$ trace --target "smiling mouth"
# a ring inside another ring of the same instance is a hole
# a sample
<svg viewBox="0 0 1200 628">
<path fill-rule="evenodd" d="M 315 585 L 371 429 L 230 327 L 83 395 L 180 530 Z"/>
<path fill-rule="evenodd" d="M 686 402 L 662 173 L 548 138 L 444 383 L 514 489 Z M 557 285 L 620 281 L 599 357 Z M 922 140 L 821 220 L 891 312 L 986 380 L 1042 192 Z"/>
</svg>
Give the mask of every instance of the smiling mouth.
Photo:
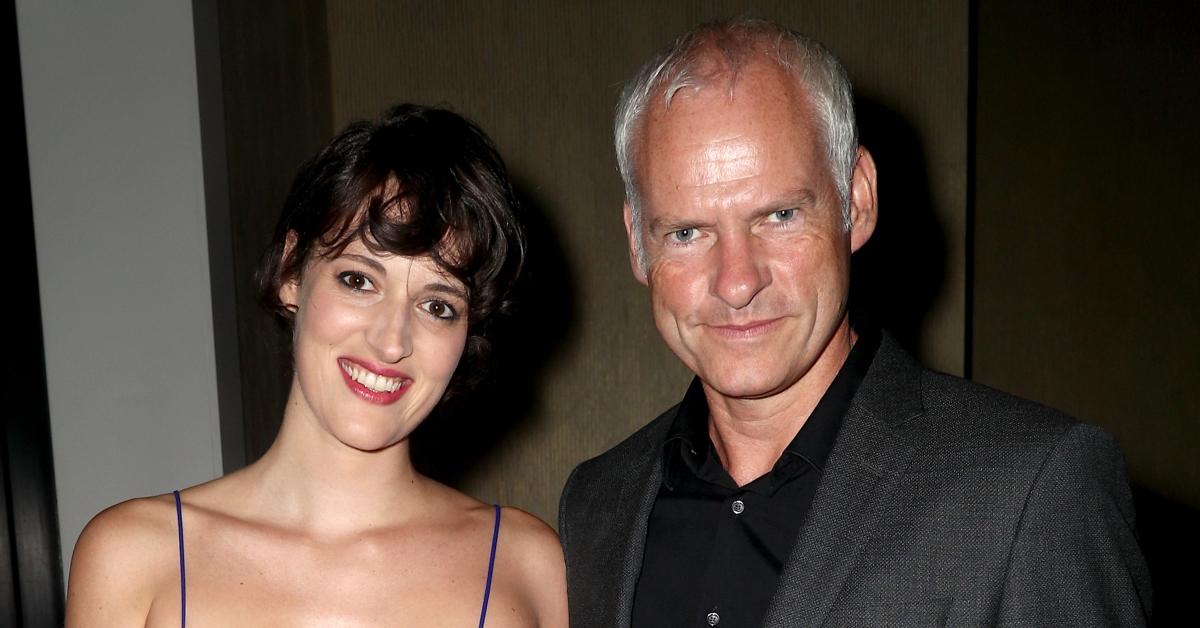
<svg viewBox="0 0 1200 628">
<path fill-rule="evenodd" d="M 339 365 L 350 379 L 375 393 L 389 393 L 397 391 L 409 380 L 401 377 L 391 377 L 378 374 L 343 359 L 338 361 Z"/>
</svg>

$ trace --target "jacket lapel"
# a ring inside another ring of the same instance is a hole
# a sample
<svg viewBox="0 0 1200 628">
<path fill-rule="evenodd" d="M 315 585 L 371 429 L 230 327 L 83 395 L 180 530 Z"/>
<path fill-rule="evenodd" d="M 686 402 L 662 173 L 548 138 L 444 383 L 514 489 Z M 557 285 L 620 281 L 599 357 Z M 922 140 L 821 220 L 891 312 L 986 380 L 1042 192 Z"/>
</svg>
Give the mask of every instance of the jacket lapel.
<svg viewBox="0 0 1200 628">
<path fill-rule="evenodd" d="M 874 360 L 847 413 L 831 454 L 808 517 L 781 575 L 778 587 L 768 610 L 764 626 L 770 628 L 821 625 L 834 603 L 878 517 L 906 469 L 916 449 L 897 434 L 897 426 L 923 412 L 920 396 L 920 367 L 907 356 L 890 337 L 884 335 Z"/>
<path fill-rule="evenodd" d="M 608 533 L 612 542 L 608 545 L 613 549 L 616 569 L 614 617 L 602 625 L 626 628 L 630 626 L 637 582 L 641 571 L 649 519 L 662 479 L 662 462 L 663 441 L 676 412 L 674 408 L 655 422 L 655 429 L 645 431 L 646 442 L 638 450 L 638 456 L 630 460 L 623 473 L 617 505 Z"/>
</svg>

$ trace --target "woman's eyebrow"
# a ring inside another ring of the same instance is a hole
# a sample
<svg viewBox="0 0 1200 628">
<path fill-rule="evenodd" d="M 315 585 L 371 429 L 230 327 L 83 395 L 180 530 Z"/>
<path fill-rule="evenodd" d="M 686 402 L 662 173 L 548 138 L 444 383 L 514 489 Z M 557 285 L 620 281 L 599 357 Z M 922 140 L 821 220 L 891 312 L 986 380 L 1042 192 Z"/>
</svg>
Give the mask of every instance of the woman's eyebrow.
<svg viewBox="0 0 1200 628">
<path fill-rule="evenodd" d="M 350 253 L 343 253 L 338 257 L 351 259 L 370 267 L 381 274 L 386 275 L 386 270 L 384 266 L 373 258 L 366 256 Z"/>
<path fill-rule="evenodd" d="M 444 293 L 466 301 L 468 297 L 467 293 L 464 288 L 442 283 L 430 283 L 425 285 L 425 289 L 430 291 Z"/>
</svg>

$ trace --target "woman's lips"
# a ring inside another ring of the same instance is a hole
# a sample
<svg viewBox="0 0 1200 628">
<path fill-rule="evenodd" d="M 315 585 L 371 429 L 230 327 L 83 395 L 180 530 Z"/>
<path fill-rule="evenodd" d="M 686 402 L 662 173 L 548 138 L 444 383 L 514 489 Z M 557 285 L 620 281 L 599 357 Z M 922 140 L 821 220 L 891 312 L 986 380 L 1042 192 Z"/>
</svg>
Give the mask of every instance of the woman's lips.
<svg viewBox="0 0 1200 628">
<path fill-rule="evenodd" d="M 412 381 L 408 376 L 401 372 L 390 369 L 381 369 L 371 368 L 359 361 L 348 358 L 339 358 L 338 363 L 343 377 L 349 388 L 366 401 L 383 405 L 394 403 L 406 392 Z"/>
</svg>

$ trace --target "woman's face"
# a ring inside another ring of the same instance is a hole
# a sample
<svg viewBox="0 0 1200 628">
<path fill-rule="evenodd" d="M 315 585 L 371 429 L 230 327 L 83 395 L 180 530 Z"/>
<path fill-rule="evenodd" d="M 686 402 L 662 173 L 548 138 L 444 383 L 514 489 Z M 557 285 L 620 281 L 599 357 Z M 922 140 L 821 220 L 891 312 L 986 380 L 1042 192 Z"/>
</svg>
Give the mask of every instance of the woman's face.
<svg viewBox="0 0 1200 628">
<path fill-rule="evenodd" d="M 432 410 L 440 400 L 463 353 L 467 332 L 468 296 L 462 284 L 439 269 L 430 258 L 376 254 L 356 239 L 337 257 L 312 256 L 298 281 L 287 282 L 280 290 L 281 302 L 297 306 L 293 337 L 295 373 L 292 401 L 294 408 L 343 443 L 367 452 L 382 449 L 402 441 Z"/>
</svg>

